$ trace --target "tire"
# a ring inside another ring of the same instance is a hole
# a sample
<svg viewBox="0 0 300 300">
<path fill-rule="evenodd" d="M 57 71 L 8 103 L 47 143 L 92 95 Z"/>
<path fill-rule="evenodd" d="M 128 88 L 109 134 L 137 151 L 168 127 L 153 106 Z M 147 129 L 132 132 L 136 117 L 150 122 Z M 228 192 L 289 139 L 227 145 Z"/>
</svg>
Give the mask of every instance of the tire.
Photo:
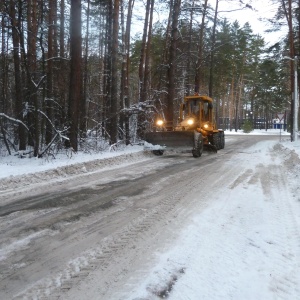
<svg viewBox="0 0 300 300">
<path fill-rule="evenodd" d="M 154 150 L 152 151 L 154 155 L 160 156 L 163 155 L 164 151 L 165 150 Z"/>
<path fill-rule="evenodd" d="M 225 147 L 225 135 L 223 131 L 221 132 L 219 132 L 220 138 L 220 149 L 224 149 Z"/>
<path fill-rule="evenodd" d="M 220 139 L 221 141 L 219 133 L 214 133 L 212 137 L 212 145 L 215 146 L 216 150 L 220 150 L 221 149 L 221 145 L 219 144 L 221 144 Z"/>
<path fill-rule="evenodd" d="M 201 156 L 203 152 L 203 138 L 201 134 L 202 133 L 195 133 L 194 137 L 194 141 L 195 145 L 193 151 L 192 149 L 192 153 L 193 157 L 197 158 L 201 157 Z"/>
</svg>

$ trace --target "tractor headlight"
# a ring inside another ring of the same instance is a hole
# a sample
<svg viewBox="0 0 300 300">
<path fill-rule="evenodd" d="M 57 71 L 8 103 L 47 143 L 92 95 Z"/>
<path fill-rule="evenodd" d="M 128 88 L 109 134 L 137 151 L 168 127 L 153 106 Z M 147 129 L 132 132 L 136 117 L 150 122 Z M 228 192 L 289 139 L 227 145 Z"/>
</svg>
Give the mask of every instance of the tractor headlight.
<svg viewBox="0 0 300 300">
<path fill-rule="evenodd" d="M 158 126 L 162 126 L 164 123 L 164 121 L 160 119 L 158 121 L 157 119 L 156 125 Z"/>
<path fill-rule="evenodd" d="M 187 120 L 187 124 L 189 125 L 193 125 L 194 123 L 194 119 L 191 118 Z"/>
</svg>

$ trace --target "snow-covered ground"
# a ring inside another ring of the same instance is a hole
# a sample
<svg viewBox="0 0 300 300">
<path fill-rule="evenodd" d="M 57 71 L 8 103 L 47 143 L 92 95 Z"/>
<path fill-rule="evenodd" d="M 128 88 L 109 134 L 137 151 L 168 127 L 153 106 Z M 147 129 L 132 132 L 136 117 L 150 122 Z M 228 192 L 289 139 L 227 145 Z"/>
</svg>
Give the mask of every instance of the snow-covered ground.
<svg viewBox="0 0 300 300">
<path fill-rule="evenodd" d="M 247 299 L 251 300 L 262 299 L 266 300 L 277 299 L 295 300 L 300 299 L 300 188 L 299 180 L 300 172 L 300 143 L 290 142 L 289 134 L 275 130 L 262 131 L 258 130 L 249 135 L 270 134 L 278 136 L 278 141 L 262 142 L 243 153 L 237 153 L 234 159 L 225 163 L 233 168 L 240 166 L 243 172 L 232 177 L 231 183 L 223 188 L 222 192 L 198 214 L 195 206 L 195 211 L 182 227 L 180 234 L 165 250 L 157 250 L 157 264 L 146 268 L 145 275 L 141 270 L 140 277 L 126 278 L 126 284 L 119 290 L 110 292 L 111 299 L 138 300 L 168 298 L 174 300 L 208 300 Z M 52 159 L 41 159 L 9 157 L 0 157 L 0 189 L 4 190 L 11 189 L 15 186 L 25 185 L 42 180 L 55 180 L 59 176 L 66 177 L 84 172 L 89 172 L 101 166 L 109 169 L 112 165 L 129 163 L 142 153 L 142 146 L 128 146 L 125 150 L 94 155 L 90 154 L 73 154 L 71 158 L 64 154 Z M 103 280 L 95 274 L 89 283 L 87 291 L 83 285 L 70 291 L 64 299 L 101 299 L 97 290 L 97 282 Z M 242 132 L 229 132 L 225 135 L 227 140 L 233 139 Z M 197 191 L 189 195 L 197 199 Z M 220 182 L 223 174 L 217 174 Z"/>
<path fill-rule="evenodd" d="M 253 157 L 246 162 L 243 155 L 237 157 L 235 163 L 242 165 L 250 163 L 246 172 L 239 175 L 229 188 L 226 194 L 221 195 L 201 214 L 196 213 L 190 221 L 190 225 L 183 230 L 177 244 L 161 256 L 159 264 L 153 269 L 151 275 L 143 282 L 143 286 L 136 289 L 133 293 L 134 297 L 127 299 L 152 299 L 146 291 L 150 286 L 154 290 L 165 291 L 170 290 L 169 299 L 176 300 L 199 299 L 203 300 L 236 299 L 251 300 L 262 299 L 266 300 L 279 299 L 292 300 L 300 298 L 300 143 L 294 144 L 286 140 L 280 144 L 275 144 L 272 152 L 261 148 L 262 144 L 249 150 Z M 169 278 L 169 285 L 165 285 L 165 278 Z M 267 142 L 264 147 L 270 147 Z"/>
<path fill-rule="evenodd" d="M 16 176 L 21 175 L 23 178 L 26 174 L 30 174 L 50 170 L 57 168 L 65 168 L 65 170 L 70 166 L 82 165 L 82 163 L 98 160 L 109 159 L 107 165 L 109 168 L 109 161 L 115 161 L 117 157 L 139 152 L 143 150 L 143 146 L 136 145 L 132 146 L 131 145 L 119 151 L 108 151 L 95 154 L 87 153 L 80 153 L 76 154 L 72 153 L 62 153 L 55 155 L 55 158 L 50 156 L 45 158 L 30 158 L 26 157 L 21 159 L 16 155 L 8 156 L 4 157 L 0 155 L 0 178 L 6 178 L 10 176 Z M 262 130 L 255 130 L 246 135 L 281 135 L 286 140 L 290 134 L 284 131 L 280 131 L 279 129 L 269 129 L 268 131 Z M 242 131 L 234 132 L 236 131 L 227 131 L 226 135 L 239 135 L 244 133 Z M 80 168 L 78 171 L 83 172 Z"/>
</svg>

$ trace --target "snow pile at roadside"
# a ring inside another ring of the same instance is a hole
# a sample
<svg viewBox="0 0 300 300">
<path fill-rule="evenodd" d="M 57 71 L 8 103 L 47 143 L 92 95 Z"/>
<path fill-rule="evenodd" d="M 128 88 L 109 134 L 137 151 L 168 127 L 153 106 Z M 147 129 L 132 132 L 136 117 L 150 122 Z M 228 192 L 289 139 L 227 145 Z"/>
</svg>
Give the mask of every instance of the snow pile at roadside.
<svg viewBox="0 0 300 300">
<path fill-rule="evenodd" d="M 150 144 L 152 143 L 145 142 L 144 145 L 144 149 L 147 150 L 163 150 L 167 147 L 166 146 L 156 145 Z"/>
<path fill-rule="evenodd" d="M 5 158 L 6 162 L 0 161 L 1 166 L 0 177 L 0 190 L 3 191 L 12 188 L 25 186 L 51 180 L 56 180 L 66 178 L 66 177 L 95 171 L 99 169 L 116 167 L 121 164 L 149 158 L 149 153 L 142 151 L 142 146 L 135 146 L 123 151 L 102 153 L 102 154 L 89 155 L 75 154 L 70 158 L 65 155 L 57 158 L 57 160 L 46 161 L 45 159 L 25 158 L 7 157 Z"/>
<path fill-rule="evenodd" d="M 299 183 L 300 179 L 300 141 L 295 142 L 297 143 L 292 143 L 276 144 L 274 148 L 278 148 L 279 155 L 282 155 L 283 158 L 284 168 L 286 170 L 285 175 L 289 178 L 289 182 L 294 193 L 294 197 L 297 197 L 299 202 L 300 202 L 300 187 Z"/>
<path fill-rule="evenodd" d="M 276 135 L 280 136 L 280 135 L 284 136 L 288 136 L 292 135 L 288 132 L 283 130 L 277 129 L 267 129 L 269 130 L 261 129 L 256 129 L 248 133 L 244 133 L 244 131 L 242 130 L 236 130 L 238 131 L 233 130 L 229 131 L 225 131 L 225 134 L 233 135 L 231 134 L 238 135 L 245 135 L 243 134 L 250 135 Z"/>
<path fill-rule="evenodd" d="M 72 155 L 63 154 L 57 155 L 54 159 L 50 157 L 44 158 L 21 158 L 14 156 L 0 157 L 0 191 L 10 189 L 17 186 L 20 187 L 51 180 L 56 180 L 84 173 L 95 171 L 100 168 L 110 168 L 127 162 L 129 163 L 136 160 L 149 158 L 149 152 L 143 151 L 144 147 L 141 145 L 128 145 L 123 150 L 113 151 L 109 151 L 93 154 L 84 153 L 70 154 Z M 248 134 L 259 135 L 280 135 L 280 129 L 271 129 L 267 131 L 263 130 L 255 130 Z M 289 133 L 281 130 L 281 134 L 285 136 L 284 138 L 286 142 L 285 145 L 291 149 L 295 147 L 295 143 L 290 143 L 288 137 Z M 241 129 L 237 132 L 233 131 L 226 131 L 226 136 L 245 134 Z M 158 149 L 154 147 L 152 150 Z"/>
</svg>

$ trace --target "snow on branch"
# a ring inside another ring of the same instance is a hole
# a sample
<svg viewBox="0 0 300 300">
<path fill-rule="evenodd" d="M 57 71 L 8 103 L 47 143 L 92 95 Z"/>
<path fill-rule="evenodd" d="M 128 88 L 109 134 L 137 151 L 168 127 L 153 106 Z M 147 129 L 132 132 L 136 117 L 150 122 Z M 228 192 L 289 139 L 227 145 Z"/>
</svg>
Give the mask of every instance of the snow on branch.
<svg viewBox="0 0 300 300">
<path fill-rule="evenodd" d="M 24 126 L 27 130 L 28 132 L 29 130 L 29 129 L 26 124 L 21 121 L 21 120 L 13 118 L 3 113 L 0 113 L 0 117 L 3 117 L 13 122 L 18 123 Z"/>
<path fill-rule="evenodd" d="M 152 109 L 157 112 L 157 108 L 153 105 L 146 102 L 139 102 L 139 103 L 131 105 L 129 108 L 125 108 L 120 111 L 121 113 L 128 114 L 137 114 L 143 112 L 145 112 L 147 110 Z"/>
<path fill-rule="evenodd" d="M 52 122 L 49 118 L 43 111 L 39 110 L 37 110 L 38 112 L 44 116 L 51 125 L 54 130 L 60 138 L 67 140 L 69 140 L 69 138 L 63 135 L 62 134 L 63 131 L 61 131 L 57 130 Z M 64 131 L 66 131 L 65 129 Z"/>
<path fill-rule="evenodd" d="M 43 76 L 42 76 L 38 82 L 39 83 L 35 83 L 35 82 L 31 77 L 31 81 L 37 90 L 39 87 L 43 82 L 46 77 L 46 75 L 45 75 Z"/>
<path fill-rule="evenodd" d="M 46 62 L 51 60 L 58 61 L 63 60 L 70 61 L 70 59 L 68 58 L 66 58 L 58 56 L 56 57 L 52 57 L 44 60 L 46 61 Z"/>
</svg>

